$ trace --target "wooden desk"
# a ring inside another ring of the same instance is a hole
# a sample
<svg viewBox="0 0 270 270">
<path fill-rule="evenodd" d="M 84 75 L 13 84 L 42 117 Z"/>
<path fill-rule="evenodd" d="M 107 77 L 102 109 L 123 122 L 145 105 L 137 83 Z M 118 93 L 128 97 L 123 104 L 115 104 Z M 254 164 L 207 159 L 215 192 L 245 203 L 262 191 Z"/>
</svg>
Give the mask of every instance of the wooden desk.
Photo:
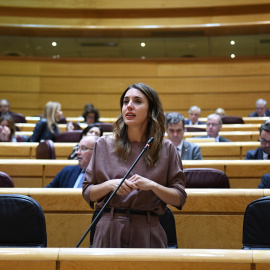
<svg viewBox="0 0 270 270">
<path fill-rule="evenodd" d="M 225 172 L 229 179 L 231 188 L 257 188 L 258 184 L 261 182 L 261 178 L 263 174 L 269 173 L 270 161 L 266 160 L 194 160 L 188 161 L 190 160 L 185 160 L 181 162 L 183 163 L 183 168 L 215 168 Z"/>
<path fill-rule="evenodd" d="M 62 168 L 68 165 L 76 165 L 79 163 L 75 160 L 51 160 L 21 159 L 13 159 L 7 160 L 0 159 L 0 170 L 10 175 L 14 181 L 15 187 L 44 187 L 51 181 Z M 269 173 L 270 160 L 189 160 L 182 160 L 183 168 L 215 168 L 225 172 L 229 179 L 231 188 L 256 188 L 261 181 L 261 178 L 263 174 Z"/>
<path fill-rule="evenodd" d="M 245 124 L 263 124 L 265 120 L 269 120 L 269 117 L 242 117 L 242 120 L 243 118 Z M 199 118 L 199 121 L 205 122 L 205 124 L 207 120 L 206 116 L 205 118 Z M 224 126 L 226 125 L 228 124 L 224 124 Z"/>
<path fill-rule="evenodd" d="M 253 123 L 249 124 L 223 124 L 222 127 L 222 131 L 259 131 L 261 124 Z M 188 125 L 184 126 L 187 128 L 188 127 L 202 128 L 206 129 L 206 125 Z"/>
<path fill-rule="evenodd" d="M 223 131 L 219 132 L 219 135 L 228 139 L 235 142 L 248 141 L 258 141 L 260 134 L 259 136 L 259 131 Z M 207 133 L 205 132 L 185 132 L 184 135 L 184 139 L 190 137 L 198 137 L 207 135 Z"/>
<path fill-rule="evenodd" d="M 231 142 L 227 143 L 205 142 L 201 142 L 200 139 L 193 139 L 198 140 L 197 144 L 201 147 L 201 152 L 204 160 L 229 159 L 244 159 L 247 151 L 253 149 L 255 149 L 260 146 L 260 142 Z M 1 142 L 0 147 L 0 159 L 36 159 L 36 148 L 39 143 L 31 143 L 29 142 L 23 143 Z M 54 143 L 55 150 L 56 154 L 56 159 L 66 160 L 72 151 L 76 143 Z M 187 139 L 192 139 L 191 137 Z"/>
<path fill-rule="evenodd" d="M 1 142 L 0 147 L 0 159 L 36 159 L 36 147 L 37 147 L 39 143 L 35 142 L 24 142 L 20 143 L 8 142 Z M 78 143 L 54 143 L 56 158 L 57 159 L 66 160 L 71 153 L 73 149 L 73 147 Z"/>
<path fill-rule="evenodd" d="M 238 160 L 244 159 L 248 150 L 252 150 L 257 148 L 260 147 L 260 142 L 231 142 L 225 143 L 211 142 L 199 143 L 195 143 L 200 146 L 202 155 L 204 160 L 214 160 L 218 159 L 235 160 L 240 159 Z"/>
<path fill-rule="evenodd" d="M 212 249 L 122 249 L 66 248 L 44 248 L 40 249 L 22 248 L 2 248 L 0 255 L 0 263 L 4 267 L 0 269 L 11 270 L 15 269 L 26 270 L 75 270 L 79 269 L 92 270 L 113 270 L 126 269 L 135 270 L 139 269 L 156 270 L 161 270 L 165 269 L 172 270 L 178 269 L 201 270 L 224 270 L 233 269 L 250 270 L 255 269 L 259 270 L 268 269 L 270 261 L 269 256 L 269 250 Z"/>
<path fill-rule="evenodd" d="M 13 180 L 16 187 L 43 187 L 50 183 L 59 171 L 64 167 L 68 165 L 77 165 L 79 161 L 75 160 L 58 160 L 24 159 L 0 159 L 0 170 L 10 175 Z"/>
<path fill-rule="evenodd" d="M 175 216 L 178 244 L 179 248 L 189 248 L 242 249 L 242 234 L 244 213 L 247 206 L 250 202 L 267 195 L 266 190 L 260 189 L 187 189 L 187 201 L 181 212 L 174 207 L 170 207 Z M 27 195 L 39 202 L 45 214 L 48 239 L 48 247 L 75 247 L 91 223 L 93 211 L 83 198 L 80 189 L 76 189 L 52 188 L 48 189 L 32 188 L 19 189 L 15 188 L 2 188 L 0 191 L 1 194 L 11 193 Z M 87 235 L 80 247 L 89 247 L 89 235 Z"/>
</svg>

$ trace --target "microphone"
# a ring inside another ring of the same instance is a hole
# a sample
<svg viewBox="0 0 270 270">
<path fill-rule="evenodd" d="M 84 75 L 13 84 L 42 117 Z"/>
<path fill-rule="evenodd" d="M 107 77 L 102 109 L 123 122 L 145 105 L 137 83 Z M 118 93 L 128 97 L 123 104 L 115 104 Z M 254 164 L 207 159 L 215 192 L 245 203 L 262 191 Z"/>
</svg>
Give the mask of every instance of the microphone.
<svg viewBox="0 0 270 270">
<path fill-rule="evenodd" d="M 117 187 L 113 192 L 105 203 L 104 205 L 97 215 L 88 228 L 76 246 L 76 248 L 79 247 L 82 242 L 91 229 L 98 219 L 99 217 L 102 213 L 105 208 L 111 200 L 115 194 L 119 189 L 131 171 L 137 163 L 148 147 L 149 149 L 151 145 L 154 140 L 154 139 L 152 136 L 147 142 L 143 149 L 135 161 L 130 168 L 121 181 Z"/>
</svg>

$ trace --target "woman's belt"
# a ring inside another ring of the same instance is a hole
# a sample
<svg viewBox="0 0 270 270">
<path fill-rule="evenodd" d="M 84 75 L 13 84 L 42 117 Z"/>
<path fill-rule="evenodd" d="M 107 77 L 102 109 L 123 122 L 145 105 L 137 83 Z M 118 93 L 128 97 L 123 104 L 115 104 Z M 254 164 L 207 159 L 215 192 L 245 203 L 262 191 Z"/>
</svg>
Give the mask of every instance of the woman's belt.
<svg viewBox="0 0 270 270">
<path fill-rule="evenodd" d="M 113 211 L 114 213 L 118 213 L 127 215 L 128 216 L 133 214 L 136 215 L 146 215 L 146 217 L 148 212 L 153 216 L 158 214 L 156 214 L 151 211 L 144 211 L 131 209 L 123 208 L 114 208 Z M 113 208 L 105 208 L 103 211 L 107 213 L 111 212 L 111 209 Z"/>
</svg>

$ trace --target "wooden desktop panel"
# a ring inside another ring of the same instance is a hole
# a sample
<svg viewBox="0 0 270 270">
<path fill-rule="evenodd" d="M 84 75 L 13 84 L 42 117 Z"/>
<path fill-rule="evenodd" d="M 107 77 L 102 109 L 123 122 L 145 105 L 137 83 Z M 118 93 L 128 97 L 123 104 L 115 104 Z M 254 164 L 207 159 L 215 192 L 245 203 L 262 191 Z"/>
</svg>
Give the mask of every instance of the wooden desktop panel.
<svg viewBox="0 0 270 270">
<path fill-rule="evenodd" d="M 243 219 L 245 210 L 248 204 L 253 201 L 264 196 L 264 190 L 260 189 L 241 189 L 237 190 L 227 189 L 186 189 L 187 195 L 187 201 L 182 210 L 180 211 L 173 207 L 170 207 L 175 216 L 178 242 L 179 248 L 209 248 L 218 249 L 222 248 L 229 249 L 242 249 L 242 239 Z M 80 190 L 74 189 L 40 189 L 36 188 L 24 189 L 9 189 L 0 189 L 0 193 L 15 193 L 27 195 L 39 202 L 45 214 L 46 220 L 48 240 L 48 247 L 75 247 L 91 223 L 93 211 L 83 198 Z M 82 243 L 81 247 L 89 247 L 89 233 Z"/>
</svg>

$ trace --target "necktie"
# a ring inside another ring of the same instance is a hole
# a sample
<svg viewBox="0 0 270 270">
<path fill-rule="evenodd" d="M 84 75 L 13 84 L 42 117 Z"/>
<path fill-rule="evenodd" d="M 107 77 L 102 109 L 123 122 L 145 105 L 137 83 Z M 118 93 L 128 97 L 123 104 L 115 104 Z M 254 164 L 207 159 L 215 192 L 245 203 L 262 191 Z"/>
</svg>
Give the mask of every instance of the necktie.
<svg viewBox="0 0 270 270">
<path fill-rule="evenodd" d="M 74 188 L 82 188 L 82 184 L 84 180 L 85 175 L 85 171 L 83 170 L 78 177 L 74 186 Z"/>
</svg>

